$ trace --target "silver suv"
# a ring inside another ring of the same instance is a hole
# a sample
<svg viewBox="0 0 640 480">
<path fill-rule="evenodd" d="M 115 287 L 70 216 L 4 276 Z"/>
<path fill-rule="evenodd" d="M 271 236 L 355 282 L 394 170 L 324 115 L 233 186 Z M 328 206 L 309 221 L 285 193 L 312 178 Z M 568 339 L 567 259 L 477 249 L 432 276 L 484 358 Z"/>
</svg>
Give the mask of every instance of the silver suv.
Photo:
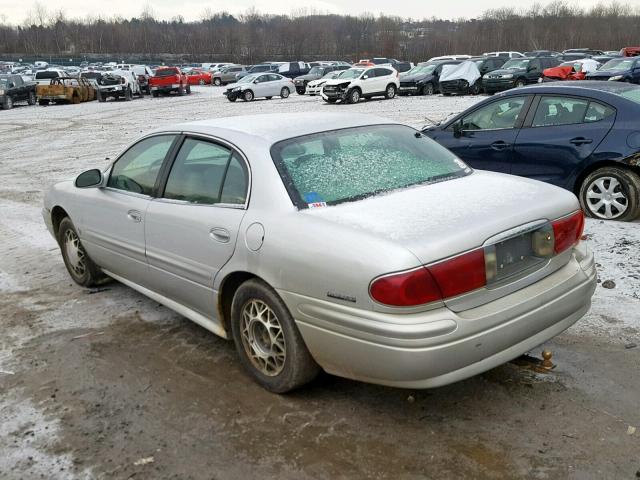
<svg viewBox="0 0 640 480">
<path fill-rule="evenodd" d="M 223 68 L 220 72 L 213 73 L 212 78 L 212 84 L 216 86 L 225 85 L 236 81 L 236 74 L 246 74 L 246 67 L 239 65 L 233 65 Z"/>
</svg>

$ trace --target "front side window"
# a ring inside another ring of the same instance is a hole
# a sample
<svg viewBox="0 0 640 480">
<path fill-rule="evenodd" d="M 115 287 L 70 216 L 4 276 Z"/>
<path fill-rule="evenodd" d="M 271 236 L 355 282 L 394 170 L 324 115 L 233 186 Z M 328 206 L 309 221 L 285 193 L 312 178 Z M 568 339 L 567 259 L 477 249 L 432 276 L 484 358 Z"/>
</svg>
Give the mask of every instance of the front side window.
<svg viewBox="0 0 640 480">
<path fill-rule="evenodd" d="M 515 128 L 526 100 L 526 97 L 514 97 L 494 102 L 478 109 L 462 119 L 461 130 L 484 130 L 507 129 Z"/>
<path fill-rule="evenodd" d="M 186 201 L 191 203 L 208 205 L 220 203 L 244 204 L 248 180 L 248 174 L 244 162 L 233 152 L 227 147 L 206 141 L 192 138 L 186 138 L 174 162 L 168 177 L 163 197 L 170 199 Z"/>
<path fill-rule="evenodd" d="M 581 123 L 584 121 L 585 115 L 588 105 L 588 100 L 565 97 L 559 97 L 543 96 L 537 108 L 532 125 L 533 127 L 565 125 Z"/>
<path fill-rule="evenodd" d="M 156 135 L 142 140 L 127 150 L 113 165 L 107 186 L 116 189 L 140 194 L 151 195 L 153 191 L 160 168 L 175 138 L 175 135 Z"/>
<path fill-rule="evenodd" d="M 310 204 L 321 204 L 334 205 L 375 195 L 383 192 L 420 184 L 444 180 L 469 174 L 472 170 L 449 151 L 435 142 L 418 134 L 414 129 L 399 125 L 378 125 L 337 130 L 299 137 L 279 142 L 272 147 L 271 154 L 294 203 L 300 208 L 305 208 Z"/>
</svg>

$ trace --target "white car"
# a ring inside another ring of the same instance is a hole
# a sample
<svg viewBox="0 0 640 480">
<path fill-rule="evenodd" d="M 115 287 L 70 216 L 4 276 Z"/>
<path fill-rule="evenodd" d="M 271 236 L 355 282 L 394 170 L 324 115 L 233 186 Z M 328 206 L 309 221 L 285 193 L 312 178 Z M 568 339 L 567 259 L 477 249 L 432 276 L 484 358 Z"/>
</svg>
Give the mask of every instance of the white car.
<svg viewBox="0 0 640 480">
<path fill-rule="evenodd" d="M 136 74 L 132 71 L 128 70 L 116 70 L 114 71 L 105 73 L 98 81 L 98 100 L 103 103 L 110 97 L 115 99 L 122 98 L 128 101 L 132 100 L 133 95 L 142 97 L 143 93 L 138 82 Z"/>
<path fill-rule="evenodd" d="M 35 75 L 33 79 L 38 85 L 49 85 L 51 80 L 55 78 L 62 77 L 67 77 L 68 75 L 63 70 L 53 69 L 42 70 L 36 71 Z"/>
<path fill-rule="evenodd" d="M 328 80 L 331 80 L 337 78 L 341 75 L 344 70 L 337 70 L 329 72 L 319 79 L 308 82 L 307 84 L 305 93 L 309 94 L 310 96 L 319 95 L 322 93 L 322 88 Z"/>
<path fill-rule="evenodd" d="M 470 55 L 449 55 L 445 56 L 433 57 L 432 58 L 427 61 L 429 62 L 447 60 L 467 60 L 471 58 L 474 58 Z"/>
<path fill-rule="evenodd" d="M 258 97 L 262 97 L 269 99 L 275 96 L 279 96 L 284 99 L 289 97 L 290 93 L 296 89 L 292 80 L 276 73 L 261 73 L 259 74 L 253 74 L 245 76 L 236 83 L 230 84 L 223 93 L 229 101 L 234 102 L 239 98 L 248 103 Z"/>
<path fill-rule="evenodd" d="M 346 70 L 337 78 L 327 81 L 323 87 L 321 95 L 324 100 L 329 103 L 334 103 L 340 100 L 343 103 L 358 103 L 361 98 L 369 98 L 377 96 L 382 96 L 388 99 L 394 98 L 399 88 L 399 75 L 397 71 L 391 67 L 385 66 L 376 66 L 372 67 L 357 67 Z"/>
</svg>

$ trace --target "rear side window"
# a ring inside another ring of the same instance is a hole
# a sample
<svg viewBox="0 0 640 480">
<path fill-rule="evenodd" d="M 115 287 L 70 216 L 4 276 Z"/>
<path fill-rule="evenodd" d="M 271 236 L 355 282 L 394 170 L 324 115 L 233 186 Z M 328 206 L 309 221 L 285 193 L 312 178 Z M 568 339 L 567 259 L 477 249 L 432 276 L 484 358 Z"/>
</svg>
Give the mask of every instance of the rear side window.
<svg viewBox="0 0 640 480">
<path fill-rule="evenodd" d="M 532 125 L 534 127 L 554 126 L 596 122 L 609 117 L 615 114 L 615 109 L 597 102 L 585 99 L 557 96 L 543 96 L 537 108 Z"/>
<path fill-rule="evenodd" d="M 378 125 L 337 130 L 298 137 L 275 144 L 270 151 L 273 159 L 293 202 L 300 208 L 338 204 L 413 185 L 445 180 L 469 174 L 472 170 L 449 151 L 435 142 L 420 135 L 412 128 L 399 125 Z"/>
<path fill-rule="evenodd" d="M 241 204 L 245 203 L 248 180 L 248 172 L 244 162 L 237 153 L 222 145 L 202 140 L 191 138 L 186 138 L 171 168 L 167 181 L 163 197 L 198 204 L 210 205 L 218 203 Z"/>
</svg>

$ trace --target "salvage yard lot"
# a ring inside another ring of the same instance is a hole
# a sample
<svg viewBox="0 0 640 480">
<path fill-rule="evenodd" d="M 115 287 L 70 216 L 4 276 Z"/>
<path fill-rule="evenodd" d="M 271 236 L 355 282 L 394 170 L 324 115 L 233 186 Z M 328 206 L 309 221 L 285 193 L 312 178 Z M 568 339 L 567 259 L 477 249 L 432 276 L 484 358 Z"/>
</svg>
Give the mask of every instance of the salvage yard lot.
<svg viewBox="0 0 640 480">
<path fill-rule="evenodd" d="M 597 287 L 591 312 L 566 332 L 544 346 L 554 353 L 555 370 L 543 375 L 511 363 L 457 384 L 429 391 L 398 390 L 359 383 L 324 375 L 303 390 L 284 396 L 269 394 L 243 373 L 232 345 L 117 282 L 94 290 L 83 290 L 69 279 L 56 244 L 45 229 L 40 212 L 44 188 L 94 166 L 104 167 L 122 148 L 148 130 L 177 122 L 245 114 L 302 111 L 370 112 L 419 127 L 466 108 L 482 97 L 406 97 L 345 106 L 324 104 L 317 96 L 230 103 L 222 95 L 222 87 L 195 87 L 191 96 L 45 107 L 17 107 L 0 115 L 0 464 L 0 478 L 273 478 L 594 478 L 633 478 L 640 469 L 640 231 L 640 224 L 587 221 L 585 240 L 595 252 L 601 281 L 615 281 L 615 288 Z"/>
</svg>

